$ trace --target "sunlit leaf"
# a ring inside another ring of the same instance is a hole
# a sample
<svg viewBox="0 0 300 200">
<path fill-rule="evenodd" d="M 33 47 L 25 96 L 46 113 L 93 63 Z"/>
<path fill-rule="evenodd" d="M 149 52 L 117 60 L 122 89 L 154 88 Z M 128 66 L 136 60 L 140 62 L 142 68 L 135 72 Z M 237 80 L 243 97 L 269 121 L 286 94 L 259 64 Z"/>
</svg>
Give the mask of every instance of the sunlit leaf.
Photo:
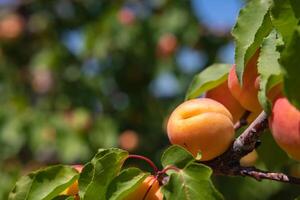
<svg viewBox="0 0 300 200">
<path fill-rule="evenodd" d="M 99 200 L 105 199 L 107 189 L 110 183 L 119 173 L 124 161 L 129 154 L 121 149 L 111 148 L 109 149 L 100 149 L 94 157 L 91 162 L 86 165 L 83 169 L 80 175 L 79 180 L 79 192 L 80 198 L 84 199 L 88 199 Z"/>
<path fill-rule="evenodd" d="M 110 200 L 121 200 L 136 189 L 143 181 L 149 174 L 145 173 L 143 173 L 140 169 L 134 168 L 129 168 L 127 169 L 122 171 L 118 176 L 113 179 L 109 186 L 107 191 L 106 198 Z"/>
<path fill-rule="evenodd" d="M 272 29 L 271 19 L 268 12 L 271 5 L 271 0 L 252 0 L 248 1 L 247 5 L 240 11 L 238 19 L 232 31 L 232 34 L 235 40 L 236 47 L 235 52 L 235 60 L 237 76 L 242 84 L 242 79 L 244 71 L 244 67 L 249 60 L 254 54 L 259 47 L 264 38 L 269 34 Z"/>
<path fill-rule="evenodd" d="M 21 177 L 10 194 L 9 196 L 9 200 L 50 200 L 57 196 L 74 182 L 78 177 L 78 172 L 71 167 L 67 166 L 57 165 L 59 166 L 53 166 L 33 172 L 25 176 Z"/>
<path fill-rule="evenodd" d="M 258 72 L 260 75 L 260 89 L 258 95 L 259 100 L 265 111 L 270 112 L 271 110 L 271 103 L 268 99 L 267 95 L 270 88 L 275 85 L 282 80 L 281 77 L 281 72 L 280 65 L 278 61 L 280 54 L 276 48 L 277 40 L 276 36 L 278 36 L 274 30 L 263 42 L 260 53 L 260 56 L 258 62 Z"/>
<path fill-rule="evenodd" d="M 298 22 L 298 20 L 295 16 L 290 3 L 290 0 L 273 0 L 273 4 L 271 10 L 271 17 L 272 23 L 273 25 L 282 36 L 284 41 L 287 42 L 289 41 L 292 35 L 294 29 Z"/>
<path fill-rule="evenodd" d="M 195 76 L 186 94 L 186 99 L 190 99 L 195 98 L 199 96 L 203 93 L 217 86 L 225 81 L 229 72 L 230 68 L 233 65 L 227 64 L 213 64 L 205 69 L 201 72 Z"/>
<path fill-rule="evenodd" d="M 162 191 L 166 199 L 167 200 L 180 200 L 207 199 L 211 199 L 215 200 L 219 199 L 223 199 L 222 195 L 216 190 L 212 183 L 210 179 L 211 173 L 212 175 L 212 170 L 204 165 L 195 163 L 191 163 L 183 169 L 176 172 L 174 171 L 170 176 L 168 183 L 162 187 Z"/>
<path fill-rule="evenodd" d="M 186 165 L 195 160 L 192 154 L 185 149 L 177 145 L 173 145 L 167 149 L 163 154 L 161 160 L 163 167 L 169 166 L 170 165 L 175 166 L 179 168 L 184 168 Z"/>
</svg>

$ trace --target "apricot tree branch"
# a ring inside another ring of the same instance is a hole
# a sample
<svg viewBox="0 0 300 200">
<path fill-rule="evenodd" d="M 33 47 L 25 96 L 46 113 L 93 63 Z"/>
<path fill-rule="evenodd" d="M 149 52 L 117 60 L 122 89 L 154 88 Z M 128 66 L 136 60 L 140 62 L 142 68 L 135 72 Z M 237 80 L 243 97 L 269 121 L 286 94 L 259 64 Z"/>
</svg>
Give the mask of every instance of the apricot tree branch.
<svg viewBox="0 0 300 200">
<path fill-rule="evenodd" d="M 218 157 L 210 161 L 200 162 L 209 166 L 213 169 L 215 175 L 236 176 L 247 176 L 255 179 L 259 181 L 266 179 L 281 182 L 295 184 L 300 184 L 300 179 L 295 177 L 289 176 L 283 173 L 270 172 L 261 170 L 254 167 L 245 167 L 241 166 L 239 162 L 241 158 L 249 153 L 254 150 L 259 142 L 259 138 L 264 131 L 268 126 L 268 121 L 266 112 L 262 112 L 250 126 L 235 140 L 231 146 L 225 153 Z"/>
<path fill-rule="evenodd" d="M 267 127 L 268 129 L 268 118 L 267 114 L 263 111 L 255 120 L 255 121 L 251 123 L 249 127 L 235 140 L 231 148 L 229 153 L 232 154 L 232 158 L 239 161 L 242 157 L 246 155 L 255 149 L 259 140 L 259 138 L 262 134 Z"/>
<path fill-rule="evenodd" d="M 259 137 L 267 127 L 268 126 L 267 115 L 265 112 L 262 112 L 256 119 L 255 121 L 251 123 L 249 127 L 237 138 L 226 152 L 214 159 L 210 161 L 204 162 L 204 164 L 206 164 L 210 166 L 214 169 L 217 167 L 221 170 L 225 169 L 226 172 L 228 167 L 231 168 L 239 165 L 239 161 L 242 157 L 246 155 L 255 149 L 257 145 Z"/>
<path fill-rule="evenodd" d="M 254 178 L 259 181 L 266 179 L 280 182 L 294 184 L 300 184 L 300 178 L 289 176 L 283 173 L 277 173 L 265 171 L 258 169 L 254 167 L 241 167 L 239 171 L 238 171 L 236 175 L 239 175 L 246 176 Z"/>
</svg>

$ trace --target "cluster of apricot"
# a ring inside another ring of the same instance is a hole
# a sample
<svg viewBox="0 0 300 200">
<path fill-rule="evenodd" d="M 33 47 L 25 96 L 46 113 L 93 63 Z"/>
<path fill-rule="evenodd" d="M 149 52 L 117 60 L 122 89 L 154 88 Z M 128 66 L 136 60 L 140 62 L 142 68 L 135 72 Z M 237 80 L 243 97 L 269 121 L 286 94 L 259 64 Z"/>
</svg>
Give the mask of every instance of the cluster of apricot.
<svg viewBox="0 0 300 200">
<path fill-rule="evenodd" d="M 207 92 L 204 97 L 190 100 L 183 103 L 176 108 L 171 115 L 168 121 L 167 128 L 168 136 L 172 144 L 176 144 L 185 148 L 196 157 L 201 153 L 201 161 L 207 161 L 213 159 L 226 151 L 233 142 L 235 134 L 234 124 L 240 119 L 245 111 L 249 111 L 252 113 L 247 120 L 250 123 L 258 116 L 262 109 L 257 97 L 259 88 L 259 76 L 257 70 L 257 62 L 259 54 L 259 49 L 246 65 L 242 86 L 238 80 L 234 64 L 229 73 L 227 81 L 214 88 Z M 281 83 L 270 89 L 267 96 L 273 105 L 271 114 L 269 117 L 269 125 L 273 136 L 275 140 L 282 149 L 294 159 L 300 160 L 300 113 L 282 94 Z M 149 175 L 134 191 L 124 198 L 126 200 L 162 200 L 163 197 L 157 175 Z M 257 157 L 255 150 L 240 160 L 240 164 L 244 166 L 253 164 Z M 78 192 L 78 183 L 77 181 L 61 194 L 74 196 L 76 200 L 79 199 Z M 83 166 L 75 166 L 74 168 L 81 172 Z"/>
<path fill-rule="evenodd" d="M 172 144 L 177 144 L 187 149 L 195 156 L 201 152 L 201 160 L 204 161 L 210 160 L 224 153 L 233 142 L 235 133 L 234 127 L 234 123 L 238 121 L 246 111 L 250 111 L 251 115 L 247 119 L 248 123 L 252 122 L 259 114 L 263 110 L 258 100 L 259 83 L 260 81 L 257 69 L 257 62 L 259 55 L 259 50 L 257 50 L 245 67 L 241 85 L 239 82 L 236 73 L 234 64 L 229 73 L 228 79 L 215 88 L 207 92 L 204 97 L 186 101 L 177 107 L 170 116 L 167 127 L 168 136 Z M 281 83 L 269 89 L 267 96 L 272 103 L 272 112 L 269 117 L 269 126 L 273 136 L 278 145 L 289 155 L 296 160 L 300 160 L 300 112 L 283 96 Z"/>
</svg>

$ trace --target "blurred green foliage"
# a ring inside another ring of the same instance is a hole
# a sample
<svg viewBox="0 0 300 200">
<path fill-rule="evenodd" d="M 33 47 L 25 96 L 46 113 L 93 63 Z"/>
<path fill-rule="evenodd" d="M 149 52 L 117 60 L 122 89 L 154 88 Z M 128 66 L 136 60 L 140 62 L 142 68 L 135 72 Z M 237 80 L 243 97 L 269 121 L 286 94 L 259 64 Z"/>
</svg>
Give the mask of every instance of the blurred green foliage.
<svg viewBox="0 0 300 200">
<path fill-rule="evenodd" d="M 193 12 L 189 1 L 122 1 L 94 0 L 82 1 L 57 0 L 53 1 L 14 1 L 0 8 L 0 99 L 1 105 L 0 114 L 0 166 L 1 170 L 0 199 L 5 198 L 17 176 L 45 165 L 57 163 L 73 164 L 83 163 L 91 158 L 98 148 L 118 146 L 134 153 L 143 154 L 157 161 L 163 149 L 169 144 L 163 128 L 169 113 L 176 104 L 183 100 L 185 91 L 194 72 L 198 72 L 203 66 L 215 61 L 218 48 L 229 41 L 228 33 L 215 34 L 200 25 Z M 202 52 L 205 56 L 202 66 L 196 65 L 194 71 L 188 71 L 179 66 L 177 56 L 182 49 L 188 49 L 197 52 Z"/>
<path fill-rule="evenodd" d="M 98 148 L 121 147 L 133 153 L 147 156 L 158 163 L 162 152 L 169 144 L 165 132 L 165 123 L 170 112 L 181 101 L 194 74 L 200 71 L 203 67 L 218 61 L 217 53 L 218 49 L 232 40 L 228 31 L 220 32 L 213 32 L 199 23 L 192 10 L 190 2 L 185 0 L 139 1 L 80 0 L 76 1 L 66 0 L 43 1 L 33 0 L 31 1 L 19 1 L 0 8 L 0 101 L 1 105 L 0 114 L 0 199 L 6 199 L 7 194 L 18 176 L 45 165 L 57 163 L 73 164 L 86 162 L 94 155 Z M 250 187 L 255 190 L 261 186 L 259 182 L 244 180 L 223 178 L 216 181 L 218 187 L 230 199 L 241 198 L 235 186 Z M 185 68 L 179 61 L 180 53 L 187 49 L 191 52 L 203 55 L 202 62 L 197 64 L 192 68 Z M 267 193 L 269 197 L 285 193 L 292 188 L 278 186 L 276 190 L 272 189 L 274 184 L 267 182 L 263 186 L 273 191 Z M 267 199 L 257 197 L 257 193 L 249 189 L 241 189 L 244 197 L 248 195 L 252 199 Z M 276 161 L 280 166 L 272 168 L 279 169 L 286 164 Z M 282 160 L 287 161 L 286 156 L 282 155 Z M 269 144 L 276 149 L 273 142 Z"/>
</svg>

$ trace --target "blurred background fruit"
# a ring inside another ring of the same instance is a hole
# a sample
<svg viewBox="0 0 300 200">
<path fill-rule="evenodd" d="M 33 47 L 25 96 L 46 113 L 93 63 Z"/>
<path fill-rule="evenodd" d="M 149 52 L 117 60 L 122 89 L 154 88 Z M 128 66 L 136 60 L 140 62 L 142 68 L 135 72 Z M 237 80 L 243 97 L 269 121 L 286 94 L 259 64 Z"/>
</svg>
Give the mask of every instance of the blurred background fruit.
<svg viewBox="0 0 300 200">
<path fill-rule="evenodd" d="M 119 147 L 130 152 L 134 151 L 138 146 L 139 144 L 139 138 L 138 133 L 132 130 L 126 130 L 120 134 L 119 139 Z"/>
<path fill-rule="evenodd" d="M 21 35 L 24 30 L 25 24 L 23 17 L 17 13 L 12 12 L 8 12 L 10 13 L 4 14 L 0 17 L 0 39 L 8 40 L 13 39 L 15 39 Z"/>
</svg>

